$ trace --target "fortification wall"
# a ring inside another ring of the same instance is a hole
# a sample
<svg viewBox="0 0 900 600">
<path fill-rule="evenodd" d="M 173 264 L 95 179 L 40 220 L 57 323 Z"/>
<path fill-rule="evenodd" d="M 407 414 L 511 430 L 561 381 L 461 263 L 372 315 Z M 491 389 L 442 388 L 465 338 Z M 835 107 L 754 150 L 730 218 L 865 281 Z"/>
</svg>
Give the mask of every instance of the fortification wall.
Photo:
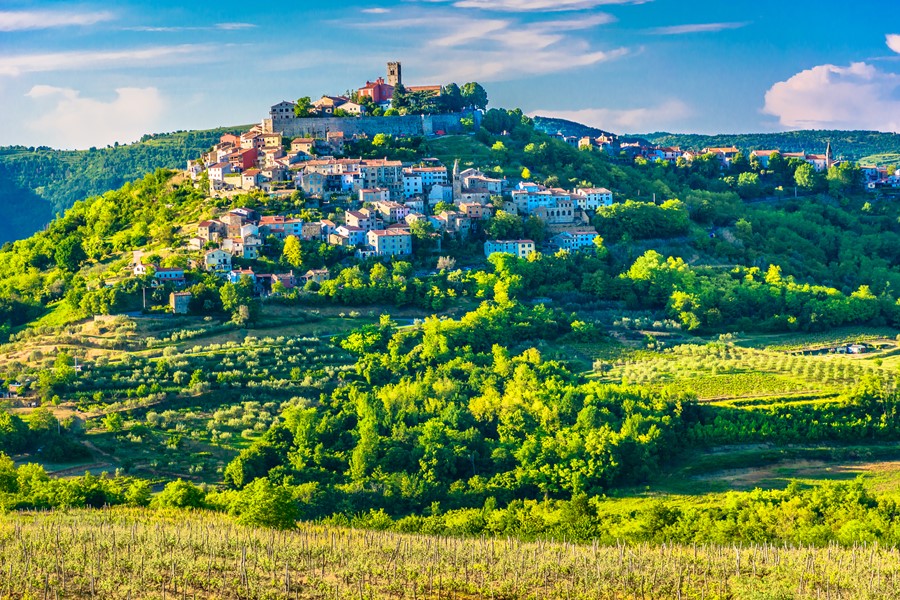
<svg viewBox="0 0 900 600">
<path fill-rule="evenodd" d="M 310 137 L 325 138 L 328 132 L 343 132 L 347 138 L 360 134 L 371 136 L 381 133 L 397 136 L 429 135 L 439 131 L 446 133 L 461 133 L 463 129 L 461 119 L 474 117 L 480 123 L 480 113 L 455 113 L 436 115 L 415 115 L 384 117 L 324 117 L 277 119 L 272 119 L 272 129 L 288 137 Z"/>
</svg>

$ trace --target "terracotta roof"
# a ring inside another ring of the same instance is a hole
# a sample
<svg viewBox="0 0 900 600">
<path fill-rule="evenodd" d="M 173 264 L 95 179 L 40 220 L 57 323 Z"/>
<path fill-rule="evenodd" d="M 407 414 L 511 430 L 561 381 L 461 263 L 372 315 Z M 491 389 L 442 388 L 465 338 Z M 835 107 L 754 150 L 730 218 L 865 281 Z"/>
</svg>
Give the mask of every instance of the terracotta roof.
<svg viewBox="0 0 900 600">
<path fill-rule="evenodd" d="M 704 152 L 709 153 L 719 153 L 723 154 L 730 153 L 736 153 L 740 151 L 735 147 L 720 147 L 718 148 L 708 148 L 704 149 Z"/>
</svg>

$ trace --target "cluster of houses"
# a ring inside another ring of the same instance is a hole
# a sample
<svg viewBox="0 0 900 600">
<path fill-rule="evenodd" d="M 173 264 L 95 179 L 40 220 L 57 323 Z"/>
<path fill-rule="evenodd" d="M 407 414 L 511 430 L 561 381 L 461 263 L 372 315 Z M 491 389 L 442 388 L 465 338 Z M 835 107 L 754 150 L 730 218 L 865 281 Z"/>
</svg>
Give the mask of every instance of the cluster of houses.
<svg viewBox="0 0 900 600">
<path fill-rule="evenodd" d="M 222 273 L 230 272 L 232 258 L 257 259 L 268 235 L 282 239 L 291 236 L 354 249 L 357 257 L 410 255 L 412 251 L 412 225 L 420 220 L 433 227 L 436 250 L 440 250 L 441 235 L 448 234 L 464 238 L 480 228 L 480 224 L 491 217 L 499 206 L 508 213 L 541 218 L 553 235 L 549 246 L 573 251 L 592 246 L 597 233 L 590 225 L 592 212 L 613 202 L 612 192 L 603 188 L 578 188 L 572 191 L 547 187 L 526 180 L 513 185 L 505 178 L 494 178 L 477 169 L 460 170 L 457 162 L 452 173 L 435 158 L 411 164 L 385 159 L 345 158 L 338 156 L 344 141 L 338 136 L 324 139 L 298 138 L 290 141 L 290 151 L 285 154 L 280 133 L 263 133 L 256 127 L 240 136 L 224 134 L 217 145 L 197 161 L 189 161 L 187 173 L 197 181 L 206 173 L 212 193 L 257 190 L 283 194 L 298 188 L 311 198 L 345 197 L 353 209 L 343 212 L 343 223 L 324 219 L 312 223 L 286 216 L 260 216 L 247 209 L 236 209 L 217 219 L 199 222 L 196 235 L 188 241 L 189 250 L 204 251 L 202 265 L 207 270 Z M 527 240 L 515 254 L 534 251 L 534 243 Z M 280 182 L 281 192 L 272 188 L 272 182 Z M 485 253 L 496 251 L 493 246 L 485 246 Z"/>
<path fill-rule="evenodd" d="M 860 165 L 860 170 L 863 177 L 863 183 L 869 191 L 875 191 L 881 189 L 900 189 L 900 170 L 891 170 L 886 167 L 882 167 L 873 165 Z"/>
<path fill-rule="evenodd" d="M 306 170 L 302 164 L 320 154 L 342 155 L 344 151 L 344 137 L 342 132 L 328 132 L 326 139 L 298 138 L 291 140 L 289 145 L 285 144 L 281 133 L 265 132 L 262 126 L 256 126 L 241 135 L 224 134 L 213 148 L 196 160 L 187 161 L 187 175 L 196 181 L 205 175 L 208 180 L 210 193 L 214 195 L 226 195 L 230 192 L 240 193 L 259 189 L 268 192 L 275 192 L 300 187 Z"/>
</svg>

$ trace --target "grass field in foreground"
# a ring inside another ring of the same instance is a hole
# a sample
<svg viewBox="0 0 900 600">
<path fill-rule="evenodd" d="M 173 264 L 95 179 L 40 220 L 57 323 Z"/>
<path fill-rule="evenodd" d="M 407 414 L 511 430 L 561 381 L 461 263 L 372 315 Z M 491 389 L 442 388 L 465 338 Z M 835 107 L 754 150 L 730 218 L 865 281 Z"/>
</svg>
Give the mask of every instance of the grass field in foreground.
<svg viewBox="0 0 900 600">
<path fill-rule="evenodd" d="M 282 532 L 237 526 L 227 517 L 205 513 L 161 513 L 125 509 L 9 515 L 0 520 L 0 598 L 101 598 L 111 600 L 131 598 L 306 599 L 539 599 L 740 599 L 744 600 L 893 599 L 900 584 L 900 555 L 896 549 L 876 546 L 805 548 L 765 545 L 739 547 L 655 545 L 604 546 L 545 542 L 524 543 L 513 539 L 458 539 L 333 528 L 303 524 L 296 531 Z"/>
</svg>

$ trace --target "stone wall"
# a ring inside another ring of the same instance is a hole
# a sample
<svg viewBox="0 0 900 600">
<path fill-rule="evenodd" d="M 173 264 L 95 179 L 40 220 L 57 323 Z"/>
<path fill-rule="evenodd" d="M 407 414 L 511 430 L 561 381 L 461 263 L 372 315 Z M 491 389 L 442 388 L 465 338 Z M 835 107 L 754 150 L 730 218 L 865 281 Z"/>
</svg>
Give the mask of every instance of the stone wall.
<svg viewBox="0 0 900 600">
<path fill-rule="evenodd" d="M 272 119 L 272 129 L 276 132 L 280 132 L 287 137 L 310 137 L 325 138 L 328 132 L 343 132 L 346 138 L 359 134 L 371 136 L 381 133 L 397 136 L 430 135 L 438 131 L 446 133 L 463 133 L 461 121 L 465 117 L 474 118 L 479 125 L 481 114 L 477 112 L 434 115 L 414 115 L 387 117 L 322 117 L 283 119 Z"/>
</svg>

